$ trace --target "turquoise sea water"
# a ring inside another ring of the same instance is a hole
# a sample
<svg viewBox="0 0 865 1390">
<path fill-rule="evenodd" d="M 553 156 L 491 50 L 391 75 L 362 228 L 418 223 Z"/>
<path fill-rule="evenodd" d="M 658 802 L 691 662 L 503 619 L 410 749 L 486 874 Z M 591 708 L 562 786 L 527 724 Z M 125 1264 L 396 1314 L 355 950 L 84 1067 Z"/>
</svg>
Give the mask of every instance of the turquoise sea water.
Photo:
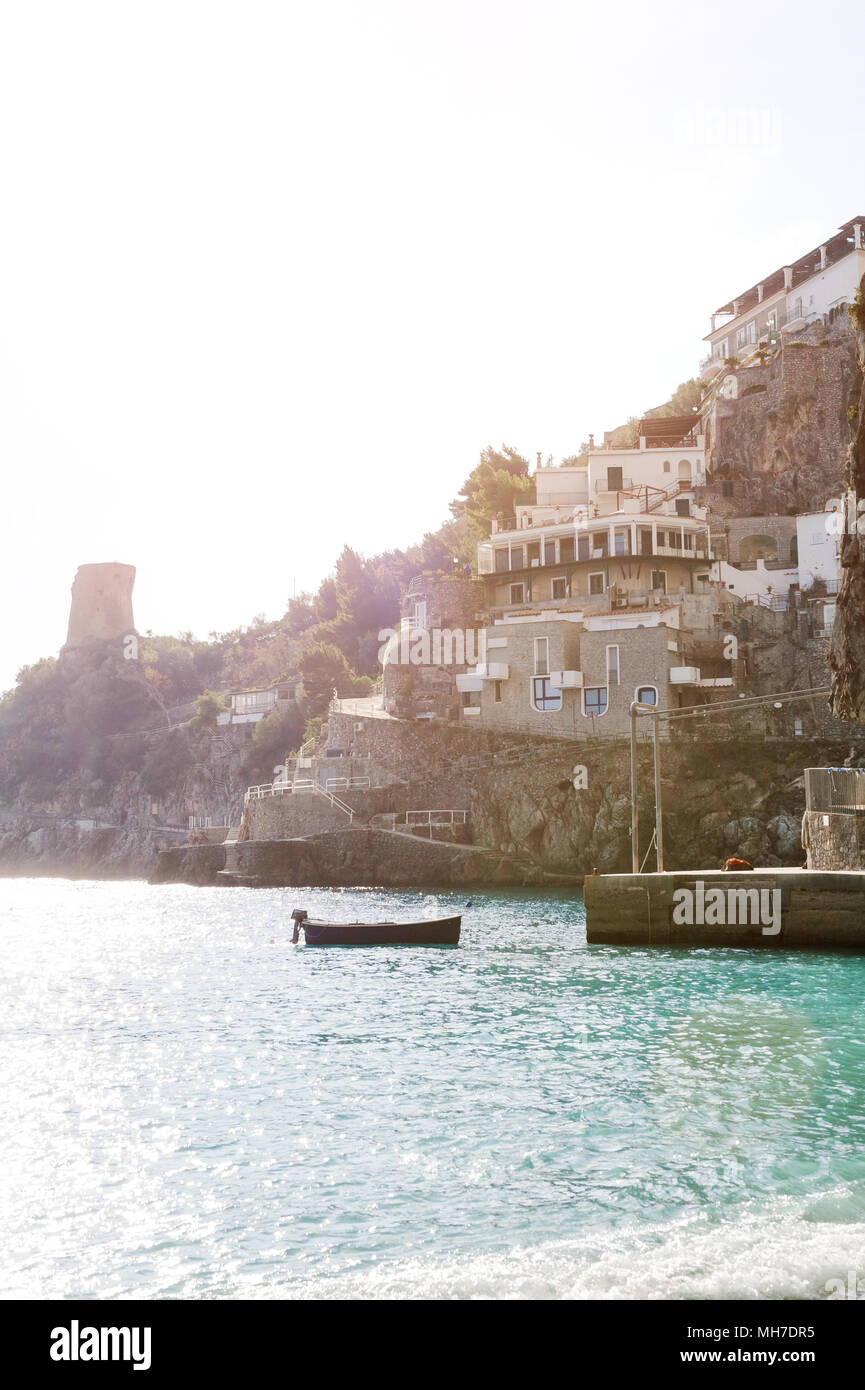
<svg viewBox="0 0 865 1390">
<path fill-rule="evenodd" d="M 827 1297 L 826 1281 L 858 1275 L 865 1295 L 865 956 L 758 952 L 587 947 L 582 904 L 564 897 L 481 893 L 466 913 L 460 948 L 327 950 L 289 945 L 291 907 L 343 918 L 417 913 L 429 901 L 418 893 L 201 889 L 128 883 L 0 880 L 3 965 L 0 983 L 0 1111 L 3 1175 L 0 1191 L 0 1297 L 590 1297 L 627 1298 Z M 442 913 L 462 907 L 462 898 L 441 893 Z"/>
</svg>

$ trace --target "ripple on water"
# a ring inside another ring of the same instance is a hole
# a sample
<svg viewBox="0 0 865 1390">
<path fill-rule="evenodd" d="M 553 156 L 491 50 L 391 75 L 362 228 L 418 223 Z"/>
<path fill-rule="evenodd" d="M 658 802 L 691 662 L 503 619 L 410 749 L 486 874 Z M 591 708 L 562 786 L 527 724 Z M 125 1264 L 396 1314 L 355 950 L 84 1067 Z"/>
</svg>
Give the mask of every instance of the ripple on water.
<svg viewBox="0 0 865 1390">
<path fill-rule="evenodd" d="M 828 1280 L 865 1265 L 865 1049 L 860 1040 L 865 960 L 847 956 L 586 947 L 582 903 L 525 893 L 475 896 L 458 950 L 324 950 L 290 947 L 288 915 L 296 901 L 322 916 L 415 915 L 425 902 L 418 893 L 216 890 L 109 883 L 5 880 L 0 915 L 4 933 L 0 1110 L 4 1136 L 2 1296 L 129 1297 L 334 1296 L 399 1297 L 822 1297 Z M 460 910 L 459 898 L 441 892 L 440 910 Z"/>
</svg>

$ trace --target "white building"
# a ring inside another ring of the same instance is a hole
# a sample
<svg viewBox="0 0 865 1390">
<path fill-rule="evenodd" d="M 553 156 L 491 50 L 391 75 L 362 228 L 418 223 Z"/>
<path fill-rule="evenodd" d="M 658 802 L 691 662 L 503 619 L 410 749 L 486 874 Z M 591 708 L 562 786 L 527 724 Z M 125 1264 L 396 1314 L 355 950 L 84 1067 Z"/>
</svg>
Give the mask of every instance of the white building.
<svg viewBox="0 0 865 1390">
<path fill-rule="evenodd" d="M 705 437 L 699 431 L 699 417 L 687 416 L 640 420 L 637 446 L 632 448 L 589 450 L 586 463 L 579 467 L 538 469 L 535 474 L 536 502 L 515 506 L 515 527 L 505 518 L 493 523 L 493 536 L 512 529 L 519 530 L 588 520 L 623 510 L 670 511 L 686 516 L 694 514 L 693 488 L 705 484 Z"/>
<path fill-rule="evenodd" d="M 708 355 L 701 364 L 702 371 L 720 367 L 727 358 L 748 355 L 762 342 L 767 343 L 770 334 L 787 332 L 793 334 L 818 319 L 831 320 L 852 302 L 865 271 L 865 219 L 864 215 L 852 219 L 824 242 L 790 264 L 778 268 L 719 308 L 711 315 L 711 330 L 704 340 L 708 345 Z"/>
<path fill-rule="evenodd" d="M 296 699 L 296 681 L 281 681 L 264 688 L 258 688 L 230 692 L 224 697 L 229 709 L 217 716 L 217 724 L 221 726 L 231 724 L 256 723 L 263 719 L 279 705 L 284 707 Z"/>
<path fill-rule="evenodd" d="M 827 593 L 834 594 L 839 591 L 841 574 L 840 559 L 840 547 L 844 524 L 844 512 L 842 499 L 830 499 L 823 512 L 803 514 L 797 517 L 797 535 L 799 582 L 802 590 L 810 589 L 815 582 L 824 584 Z"/>
<path fill-rule="evenodd" d="M 754 568 L 741 568 L 721 559 L 713 563 L 711 573 L 712 582 L 718 584 L 745 602 L 755 603 L 761 606 L 783 610 L 787 608 L 791 588 L 799 583 L 799 568 L 768 569 L 764 560 L 757 558 Z"/>
</svg>

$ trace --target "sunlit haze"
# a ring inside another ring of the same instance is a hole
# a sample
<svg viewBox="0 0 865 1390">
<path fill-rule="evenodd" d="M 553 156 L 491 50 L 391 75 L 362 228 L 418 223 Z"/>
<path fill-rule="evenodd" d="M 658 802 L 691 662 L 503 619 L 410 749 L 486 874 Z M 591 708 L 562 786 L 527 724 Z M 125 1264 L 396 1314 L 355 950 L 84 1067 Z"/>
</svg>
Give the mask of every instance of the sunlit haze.
<svg viewBox="0 0 865 1390">
<path fill-rule="evenodd" d="M 5 205 L 0 227 L 4 612 L 0 688 L 26 663 L 56 652 L 64 639 L 70 583 L 79 563 L 117 560 L 137 566 L 135 617 L 141 631 L 207 633 L 282 614 L 293 589 L 315 589 L 347 542 L 365 554 L 412 543 L 437 527 L 484 445 L 508 443 L 528 457 L 576 453 L 582 440 L 664 400 L 697 370 L 712 309 L 865 210 L 862 170 L 865 14 L 857 4 L 559 3 L 555 0 L 334 0 L 329 3 L 30 3 L 4 6 L 0 20 L 0 170 Z"/>
</svg>

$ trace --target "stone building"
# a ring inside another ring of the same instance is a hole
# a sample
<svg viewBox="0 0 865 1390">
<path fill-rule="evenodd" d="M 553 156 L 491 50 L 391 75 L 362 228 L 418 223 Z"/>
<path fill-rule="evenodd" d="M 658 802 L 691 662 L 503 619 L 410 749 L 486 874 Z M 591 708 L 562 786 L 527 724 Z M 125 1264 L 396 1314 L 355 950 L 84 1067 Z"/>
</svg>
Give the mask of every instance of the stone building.
<svg viewBox="0 0 865 1390">
<path fill-rule="evenodd" d="M 449 577 L 419 575 L 412 580 L 403 595 L 399 628 L 383 639 L 381 656 L 383 668 L 382 686 L 383 706 L 386 711 L 412 713 L 417 717 L 458 714 L 458 702 L 454 676 L 478 658 L 477 636 L 485 620 L 483 587 L 466 574 Z"/>
<path fill-rule="evenodd" d="M 132 606 L 132 592 L 136 573 L 135 566 L 113 562 L 80 565 L 72 585 L 70 611 L 66 644 L 67 648 L 75 647 L 92 640 L 108 640 L 133 634 L 135 630 Z"/>
<path fill-rule="evenodd" d="M 463 698 L 462 721 L 478 727 L 571 738 L 622 737 L 628 734 L 632 700 L 671 709 L 731 696 L 741 671 L 737 642 L 728 643 L 721 627 L 698 627 L 708 619 L 696 609 L 686 614 L 690 625 L 684 628 L 682 606 L 672 605 L 657 611 L 589 615 L 558 613 L 525 618 L 505 616 L 484 631 L 485 660 L 455 680 Z M 703 602 L 713 608 L 710 595 Z"/>
</svg>

